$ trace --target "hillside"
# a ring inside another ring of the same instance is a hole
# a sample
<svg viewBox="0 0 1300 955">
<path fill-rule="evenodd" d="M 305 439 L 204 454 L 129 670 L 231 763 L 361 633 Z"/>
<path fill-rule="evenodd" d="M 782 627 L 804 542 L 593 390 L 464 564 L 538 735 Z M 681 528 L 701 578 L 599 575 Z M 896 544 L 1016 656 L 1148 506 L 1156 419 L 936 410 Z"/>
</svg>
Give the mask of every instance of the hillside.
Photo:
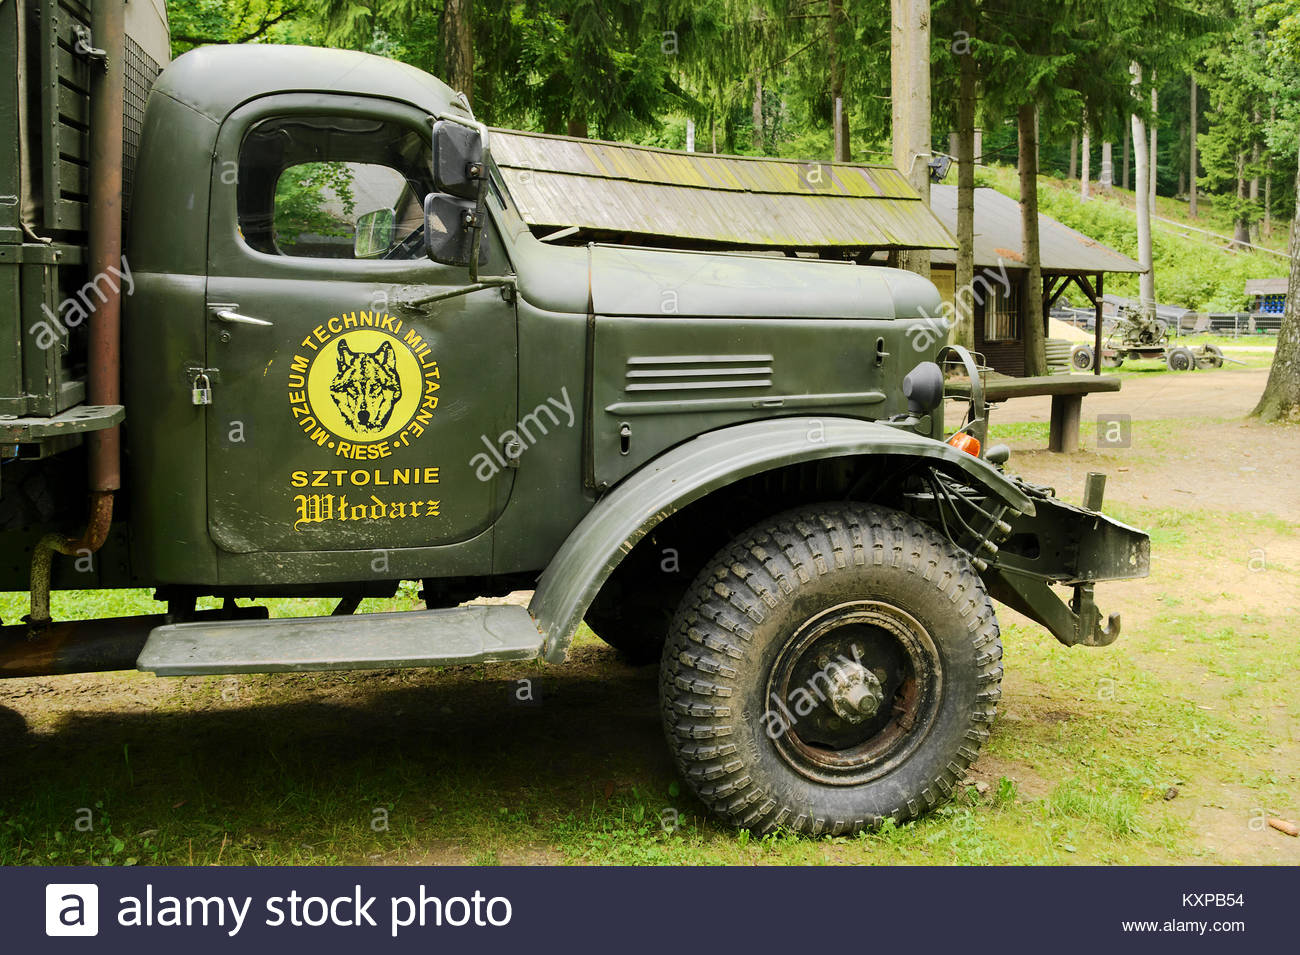
<svg viewBox="0 0 1300 955">
<path fill-rule="evenodd" d="M 1231 251 L 1218 239 L 1169 222 L 1155 221 L 1153 243 L 1157 301 L 1203 311 L 1238 311 L 1245 305 L 1244 286 L 1246 279 L 1285 276 L 1288 266 L 1285 257 L 1261 251 Z M 1137 259 L 1136 225 L 1133 192 L 1115 188 L 1110 196 L 1100 196 L 1095 190 L 1089 202 L 1080 200 L 1078 182 L 1048 177 L 1039 177 L 1040 211 L 1127 255 Z M 1159 196 L 1156 215 L 1188 226 L 1221 233 L 1232 228 L 1219 221 L 1211 204 L 1203 201 L 1200 218 L 1192 220 L 1186 215 L 1186 202 Z M 988 166 L 977 169 L 977 185 L 992 187 L 1015 199 L 1020 195 L 1016 169 L 1009 166 Z M 1137 296 L 1138 276 L 1107 276 L 1107 292 Z M 1278 223 L 1265 245 L 1286 249 L 1286 223 Z"/>
</svg>

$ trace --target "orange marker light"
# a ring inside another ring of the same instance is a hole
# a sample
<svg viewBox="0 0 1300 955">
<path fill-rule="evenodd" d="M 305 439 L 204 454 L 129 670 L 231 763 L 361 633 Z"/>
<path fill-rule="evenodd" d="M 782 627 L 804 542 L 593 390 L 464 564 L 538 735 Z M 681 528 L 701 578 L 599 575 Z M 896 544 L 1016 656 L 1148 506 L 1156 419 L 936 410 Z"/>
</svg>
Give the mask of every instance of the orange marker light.
<svg viewBox="0 0 1300 955">
<path fill-rule="evenodd" d="M 965 432 L 957 432 L 948 439 L 947 443 L 956 448 L 967 452 L 977 457 L 979 456 L 981 448 L 979 440 Z"/>
</svg>

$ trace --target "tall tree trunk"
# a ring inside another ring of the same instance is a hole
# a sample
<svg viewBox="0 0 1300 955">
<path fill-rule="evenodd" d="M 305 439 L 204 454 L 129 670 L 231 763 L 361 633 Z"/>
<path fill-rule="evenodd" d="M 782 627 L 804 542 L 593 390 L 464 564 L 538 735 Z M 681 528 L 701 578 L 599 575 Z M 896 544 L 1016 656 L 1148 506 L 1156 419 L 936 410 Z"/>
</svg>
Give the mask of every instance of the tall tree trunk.
<svg viewBox="0 0 1300 955">
<path fill-rule="evenodd" d="M 472 0 L 444 0 L 442 14 L 441 34 L 442 40 L 442 80 L 453 89 L 464 93 L 467 100 L 473 103 L 473 37 L 471 15 Z"/>
<path fill-rule="evenodd" d="M 1114 182 L 1112 148 L 1111 141 L 1103 141 L 1101 159 L 1100 186 L 1103 192 L 1108 193 L 1112 191 Z"/>
<path fill-rule="evenodd" d="M 1252 146 L 1250 165 L 1249 198 L 1252 208 L 1252 215 L 1250 229 L 1250 241 L 1259 244 L 1259 217 L 1257 213 L 1260 196 L 1260 181 L 1259 170 L 1261 159 L 1261 145 L 1257 139 Z M 1260 112 L 1256 109 L 1253 115 L 1253 119 L 1256 130 L 1261 125 L 1262 119 Z"/>
<path fill-rule="evenodd" d="M 1152 241 L 1151 216 L 1148 194 L 1150 186 L 1150 171 L 1148 167 L 1148 155 L 1145 124 L 1139 115 L 1133 114 L 1131 118 L 1132 135 L 1134 151 L 1134 182 L 1139 265 L 1143 269 L 1140 279 L 1140 310 L 1143 317 L 1149 319 L 1154 316 L 1155 300 Z"/>
<path fill-rule="evenodd" d="M 830 74 L 830 88 L 833 122 L 833 161 L 848 162 L 850 158 L 847 108 L 844 98 L 845 71 L 840 46 L 840 30 L 844 20 L 843 0 L 829 0 L 828 7 L 829 20 L 828 29 Z"/>
<path fill-rule="evenodd" d="M 1072 181 L 1077 178 L 1078 172 L 1078 162 L 1079 136 L 1076 134 L 1071 137 L 1070 149 L 1069 168 L 1068 178 Z"/>
<path fill-rule="evenodd" d="M 1250 242 L 1249 223 L 1241 210 L 1243 209 L 1246 195 L 1245 164 L 1245 153 L 1239 152 L 1237 156 L 1236 167 L 1236 195 L 1238 202 L 1238 214 L 1234 222 L 1234 236 L 1229 248 L 1238 248 L 1243 247 Z"/>
<path fill-rule="evenodd" d="M 958 163 L 957 232 L 958 248 L 955 273 L 954 302 L 957 313 L 957 324 L 953 336 L 953 342 L 972 350 L 975 346 L 973 296 L 965 292 L 972 289 L 974 277 L 974 199 L 975 121 L 977 86 L 977 65 L 969 49 L 959 55 L 958 121 L 956 158 Z M 961 27 L 970 36 L 974 31 L 974 22 L 965 18 Z"/>
<path fill-rule="evenodd" d="M 1122 168 L 1121 183 L 1122 188 L 1126 190 L 1131 189 L 1130 161 L 1131 139 L 1131 129 L 1126 125 L 1124 130 L 1121 163 Z"/>
<path fill-rule="evenodd" d="M 1190 97 L 1190 114 L 1189 165 L 1188 169 L 1189 187 L 1189 215 L 1193 218 L 1198 217 L 1198 177 L 1199 173 L 1198 150 L 1198 85 L 1194 73 L 1191 78 Z"/>
<path fill-rule="evenodd" d="M 1088 115 L 1085 109 L 1083 120 L 1082 141 L 1080 192 L 1081 199 L 1088 200 L 1091 194 L 1091 141 Z"/>
<path fill-rule="evenodd" d="M 1271 210 L 1272 194 L 1272 183 L 1271 176 L 1266 176 L 1264 180 L 1264 193 L 1262 234 L 1267 237 L 1271 237 L 1273 233 L 1273 227 Z"/>
<path fill-rule="evenodd" d="M 1158 104 L 1157 91 L 1154 86 L 1156 75 L 1153 69 L 1152 76 L 1153 87 L 1151 93 L 1152 124 L 1150 128 L 1149 143 L 1150 154 L 1147 175 L 1147 196 L 1150 213 L 1153 217 L 1156 213 L 1157 180 L 1158 160 L 1157 148 L 1158 126 Z"/>
<path fill-rule="evenodd" d="M 755 68 L 753 79 L 752 123 L 753 123 L 752 144 L 755 151 L 762 152 L 764 148 L 763 93 L 761 73 Z"/>
<path fill-rule="evenodd" d="M 928 159 L 931 152 L 930 33 L 930 0 L 891 0 L 892 157 L 894 165 L 902 172 L 928 205 L 929 201 Z M 897 254 L 898 265 L 928 278 L 930 273 L 929 251 L 909 251 Z"/>
<path fill-rule="evenodd" d="M 567 135 L 576 138 L 588 138 L 588 124 L 585 117 L 570 117 L 567 122 L 566 131 Z"/>
<path fill-rule="evenodd" d="M 1018 154 L 1020 189 L 1020 203 L 1024 241 L 1023 252 L 1028 274 L 1023 288 L 1020 312 L 1022 321 L 1026 376 L 1046 375 L 1047 371 L 1045 352 L 1045 325 L 1039 230 L 1037 181 L 1038 161 L 1038 119 L 1036 106 L 1031 103 L 1020 106 L 1018 113 Z"/>
<path fill-rule="evenodd" d="M 1300 421 L 1300 165 L 1298 163 L 1296 181 L 1296 208 L 1290 231 L 1290 269 L 1286 303 L 1269 377 L 1262 396 L 1252 414 L 1268 421 L 1283 419 Z"/>
<path fill-rule="evenodd" d="M 1273 168 L 1271 151 L 1266 159 L 1266 165 L 1264 181 L 1263 222 L 1262 232 L 1264 236 L 1272 237 L 1273 231 L 1271 203 L 1272 199 L 1272 176 Z M 1272 128 L 1276 120 L 1276 104 L 1270 104 L 1270 111 L 1269 128 Z"/>
</svg>

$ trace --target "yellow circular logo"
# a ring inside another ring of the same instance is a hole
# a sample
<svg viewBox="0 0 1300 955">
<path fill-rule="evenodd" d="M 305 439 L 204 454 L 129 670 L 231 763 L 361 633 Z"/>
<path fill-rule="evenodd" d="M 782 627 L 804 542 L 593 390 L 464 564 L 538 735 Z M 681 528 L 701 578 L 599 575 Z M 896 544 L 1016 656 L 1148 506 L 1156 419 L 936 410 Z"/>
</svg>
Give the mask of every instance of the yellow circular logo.
<svg viewBox="0 0 1300 955">
<path fill-rule="evenodd" d="M 380 312 L 361 311 L 334 316 L 314 328 L 292 360 L 288 385 L 290 407 L 300 428 L 317 444 L 350 458 L 385 456 L 423 434 L 438 404 L 439 370 L 430 345 L 415 329 L 403 329 L 402 321 Z"/>
<path fill-rule="evenodd" d="M 385 332 L 369 330 L 341 335 L 331 341 L 313 363 L 307 377 L 308 399 L 324 427 L 339 437 L 358 442 L 378 441 L 390 436 L 410 420 L 421 399 L 420 374 L 417 360 L 399 340 Z"/>
</svg>

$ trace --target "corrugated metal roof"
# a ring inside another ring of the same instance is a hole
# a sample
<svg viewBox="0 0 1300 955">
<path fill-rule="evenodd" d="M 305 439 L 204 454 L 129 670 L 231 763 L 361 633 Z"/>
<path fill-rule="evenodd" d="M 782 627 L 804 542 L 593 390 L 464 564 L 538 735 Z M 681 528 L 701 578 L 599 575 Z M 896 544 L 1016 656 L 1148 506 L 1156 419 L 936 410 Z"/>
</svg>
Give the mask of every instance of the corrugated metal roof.
<svg viewBox="0 0 1300 955">
<path fill-rule="evenodd" d="M 955 241 L 899 172 L 891 167 L 823 163 L 691 153 L 506 130 L 491 131 L 492 154 L 523 218 L 532 227 L 572 227 L 637 236 L 675 238 L 752 248 L 955 248 Z"/>
<path fill-rule="evenodd" d="M 1288 293 L 1288 277 L 1278 278 L 1248 279 L 1245 284 L 1245 295 L 1261 295 L 1284 294 Z"/>
<path fill-rule="evenodd" d="M 1019 202 L 991 188 L 975 189 L 975 266 L 980 267 L 996 267 L 1001 263 L 1009 268 L 1024 268 L 1023 232 Z M 1056 272 L 1098 273 L 1139 273 L 1143 270 L 1136 261 L 1041 213 L 1039 219 L 1041 264 L 1043 269 Z M 936 185 L 931 187 L 931 208 L 935 215 L 954 233 L 956 228 L 957 187 Z M 936 264 L 955 264 L 955 252 L 935 251 L 931 261 Z"/>
</svg>

